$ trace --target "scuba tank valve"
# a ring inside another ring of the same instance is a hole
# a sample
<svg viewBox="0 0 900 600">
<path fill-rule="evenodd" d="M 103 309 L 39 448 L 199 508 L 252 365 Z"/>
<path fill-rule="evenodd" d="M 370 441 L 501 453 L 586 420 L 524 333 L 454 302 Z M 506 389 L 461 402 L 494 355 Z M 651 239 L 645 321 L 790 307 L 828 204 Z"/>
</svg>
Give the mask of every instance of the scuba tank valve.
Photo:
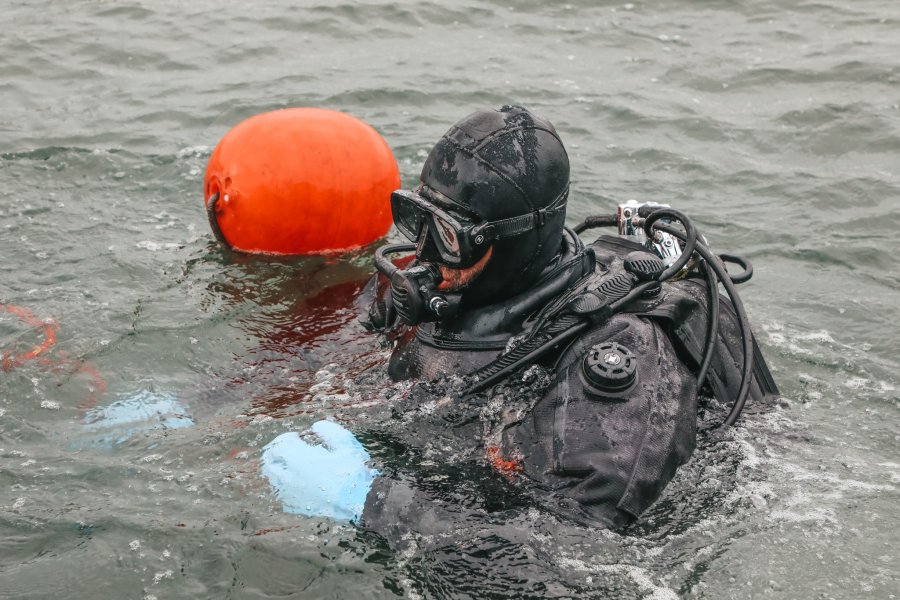
<svg viewBox="0 0 900 600">
<path fill-rule="evenodd" d="M 640 203 L 635 200 L 631 199 L 618 205 L 617 218 L 618 233 L 644 245 L 650 250 L 654 251 L 664 262 L 668 266 L 675 262 L 682 253 L 681 243 L 674 235 L 658 230 L 654 230 L 653 237 L 649 239 L 643 226 L 645 218 L 655 210 L 662 208 L 670 208 L 669 204 L 661 204 L 654 202 L 648 202 Z M 671 218 L 663 218 L 662 223 L 671 224 Z"/>
</svg>

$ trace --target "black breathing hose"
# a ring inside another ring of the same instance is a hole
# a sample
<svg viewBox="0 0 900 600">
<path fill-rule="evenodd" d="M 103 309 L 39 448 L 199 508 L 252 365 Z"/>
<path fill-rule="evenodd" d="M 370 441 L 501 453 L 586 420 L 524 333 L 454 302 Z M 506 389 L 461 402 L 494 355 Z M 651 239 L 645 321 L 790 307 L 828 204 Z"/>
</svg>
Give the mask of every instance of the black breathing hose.
<svg viewBox="0 0 900 600">
<path fill-rule="evenodd" d="M 495 362 L 472 374 L 480 379 L 470 386 L 465 393 L 476 393 L 483 390 L 506 377 L 521 365 L 541 356 L 550 348 L 571 339 L 590 326 L 591 322 L 583 320 L 578 317 L 568 317 L 572 322 L 564 327 L 553 327 L 554 331 L 538 338 L 533 338 L 522 343 L 514 348 L 508 353 L 503 355 Z"/>
<path fill-rule="evenodd" d="M 714 271 L 705 262 L 701 264 L 707 283 L 707 288 L 709 303 L 709 307 L 707 315 L 707 328 L 704 343 L 704 349 L 697 378 L 698 389 L 703 386 L 714 354 L 715 337 L 719 327 L 719 299 L 718 282 Z M 676 237 L 684 243 L 687 238 L 687 234 L 675 229 L 662 225 L 656 227 Z M 696 239 L 703 245 L 698 233 Z"/>
<path fill-rule="evenodd" d="M 704 385 L 707 374 L 714 352 L 716 335 L 719 325 L 719 298 L 718 283 L 714 271 L 704 262 L 701 267 L 706 277 L 709 301 L 709 306 L 707 314 L 707 330 L 704 345 L 704 352 L 697 378 L 698 384 L 698 389 Z"/>
<path fill-rule="evenodd" d="M 416 249 L 416 244 L 391 244 L 382 246 L 376 250 L 374 257 L 375 264 L 379 271 L 385 275 L 389 280 L 398 267 L 385 257 L 386 254 L 411 251 Z"/>
<path fill-rule="evenodd" d="M 744 283 L 752 277 L 753 273 L 753 267 L 749 260 L 745 258 L 736 255 L 722 254 L 718 257 L 724 262 L 737 264 L 742 267 L 743 271 L 742 273 L 735 275 L 728 274 L 733 283 L 738 284 Z"/>
<path fill-rule="evenodd" d="M 685 230 L 684 235 L 679 232 L 677 236 L 685 243 L 679 258 L 660 275 L 659 281 L 663 282 L 682 270 L 691 258 L 697 243 L 697 231 L 690 219 L 683 212 L 667 207 L 653 209 L 647 216 L 643 225 L 644 231 L 650 239 L 654 239 L 653 227 L 661 218 L 674 218 L 681 223 Z M 670 233 L 665 225 L 659 225 L 657 229 Z"/>
<path fill-rule="evenodd" d="M 653 227 L 675 236 L 685 244 L 678 261 L 669 267 L 660 277 L 660 281 L 671 278 L 674 274 L 679 272 L 690 259 L 698 246 L 703 246 L 702 241 L 698 244 L 699 236 L 695 227 L 688 217 L 682 212 L 669 208 L 661 208 L 653 211 L 647 218 L 644 224 L 645 233 L 650 237 L 654 237 Z M 714 272 L 704 263 L 704 272 L 706 276 L 709 301 L 707 327 L 702 358 L 697 378 L 698 390 L 704 384 L 715 349 L 715 337 L 718 331 L 719 321 L 719 302 L 718 285 Z M 664 224 L 656 225 L 658 220 L 665 217 L 677 219 L 685 229 L 684 233 Z"/>
<path fill-rule="evenodd" d="M 581 223 L 572 228 L 575 233 L 579 234 L 588 229 L 605 226 L 617 226 L 618 222 L 618 218 L 616 214 L 611 216 L 603 215 L 599 216 L 589 216 Z"/>
<path fill-rule="evenodd" d="M 551 323 L 535 336 L 525 340 L 490 364 L 470 374 L 479 379 L 467 389 L 465 393 L 475 393 L 486 388 L 509 375 L 513 371 L 524 363 L 540 356 L 550 348 L 570 339 L 588 327 L 591 323 L 582 319 L 580 315 L 566 315 Z"/>
<path fill-rule="evenodd" d="M 725 289 L 734 308 L 738 319 L 743 348 L 743 365 L 741 383 L 736 399 L 728 416 L 721 427 L 728 427 L 734 424 L 742 411 L 747 399 L 752 381 L 753 359 L 753 339 L 748 317 L 730 276 L 725 270 L 720 261 L 704 245 L 700 244 L 696 248 L 697 252 L 704 258 Z M 683 234 L 678 230 L 667 225 L 660 224 L 656 227 L 662 231 L 679 237 Z"/>
</svg>

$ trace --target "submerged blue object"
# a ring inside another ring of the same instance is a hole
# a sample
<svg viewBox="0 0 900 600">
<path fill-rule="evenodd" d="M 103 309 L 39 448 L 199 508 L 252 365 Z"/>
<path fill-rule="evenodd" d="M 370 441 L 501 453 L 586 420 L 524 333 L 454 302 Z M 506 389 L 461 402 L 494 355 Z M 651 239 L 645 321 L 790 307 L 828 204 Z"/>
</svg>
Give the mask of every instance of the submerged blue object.
<svg viewBox="0 0 900 600">
<path fill-rule="evenodd" d="M 322 420 L 314 423 L 308 431 L 313 433 L 321 443 L 315 444 L 307 442 L 296 431 L 281 434 L 264 447 L 261 470 L 286 512 L 308 516 L 320 516 L 355 522 L 362 514 L 367 494 L 379 472 L 366 466 L 370 455 L 351 432 L 336 423 Z"/>
<path fill-rule="evenodd" d="M 107 447 L 118 446 L 138 434 L 164 429 L 179 429 L 193 426 L 195 422 L 173 394 L 166 392 L 155 392 L 148 390 L 140 390 L 107 406 L 94 408 L 87 412 L 83 420 L 85 429 L 98 434 L 89 439 L 92 444 Z"/>
</svg>

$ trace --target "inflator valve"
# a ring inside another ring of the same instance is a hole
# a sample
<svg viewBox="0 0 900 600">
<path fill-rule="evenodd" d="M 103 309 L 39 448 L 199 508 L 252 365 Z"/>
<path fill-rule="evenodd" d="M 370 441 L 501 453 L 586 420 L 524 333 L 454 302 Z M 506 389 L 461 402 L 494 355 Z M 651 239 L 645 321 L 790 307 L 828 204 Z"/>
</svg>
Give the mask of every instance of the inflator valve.
<svg viewBox="0 0 900 600">
<path fill-rule="evenodd" d="M 630 389 L 635 382 L 637 361 L 633 353 L 626 347 L 614 342 L 605 342 L 592 346 L 583 360 L 582 365 L 583 380 L 589 390 L 597 395 L 616 397 L 615 395 Z"/>
</svg>

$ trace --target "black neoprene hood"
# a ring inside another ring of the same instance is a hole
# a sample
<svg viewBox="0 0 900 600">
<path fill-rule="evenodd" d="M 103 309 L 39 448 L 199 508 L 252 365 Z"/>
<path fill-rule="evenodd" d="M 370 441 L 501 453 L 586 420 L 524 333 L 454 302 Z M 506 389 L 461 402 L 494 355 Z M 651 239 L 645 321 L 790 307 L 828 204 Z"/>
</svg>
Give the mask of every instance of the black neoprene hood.
<svg viewBox="0 0 900 600">
<path fill-rule="evenodd" d="M 493 254 L 484 271 L 462 292 L 465 307 L 479 306 L 512 296 L 530 287 L 559 252 L 564 224 L 569 181 L 569 163 L 566 151 L 555 129 L 550 122 L 521 107 L 504 106 L 494 110 L 480 110 L 459 121 L 437 142 L 424 163 L 420 179 L 423 184 L 447 196 L 482 219 L 492 221 L 519 216 L 558 206 L 559 210 L 542 214 L 535 228 L 518 236 L 493 241 Z"/>
</svg>

